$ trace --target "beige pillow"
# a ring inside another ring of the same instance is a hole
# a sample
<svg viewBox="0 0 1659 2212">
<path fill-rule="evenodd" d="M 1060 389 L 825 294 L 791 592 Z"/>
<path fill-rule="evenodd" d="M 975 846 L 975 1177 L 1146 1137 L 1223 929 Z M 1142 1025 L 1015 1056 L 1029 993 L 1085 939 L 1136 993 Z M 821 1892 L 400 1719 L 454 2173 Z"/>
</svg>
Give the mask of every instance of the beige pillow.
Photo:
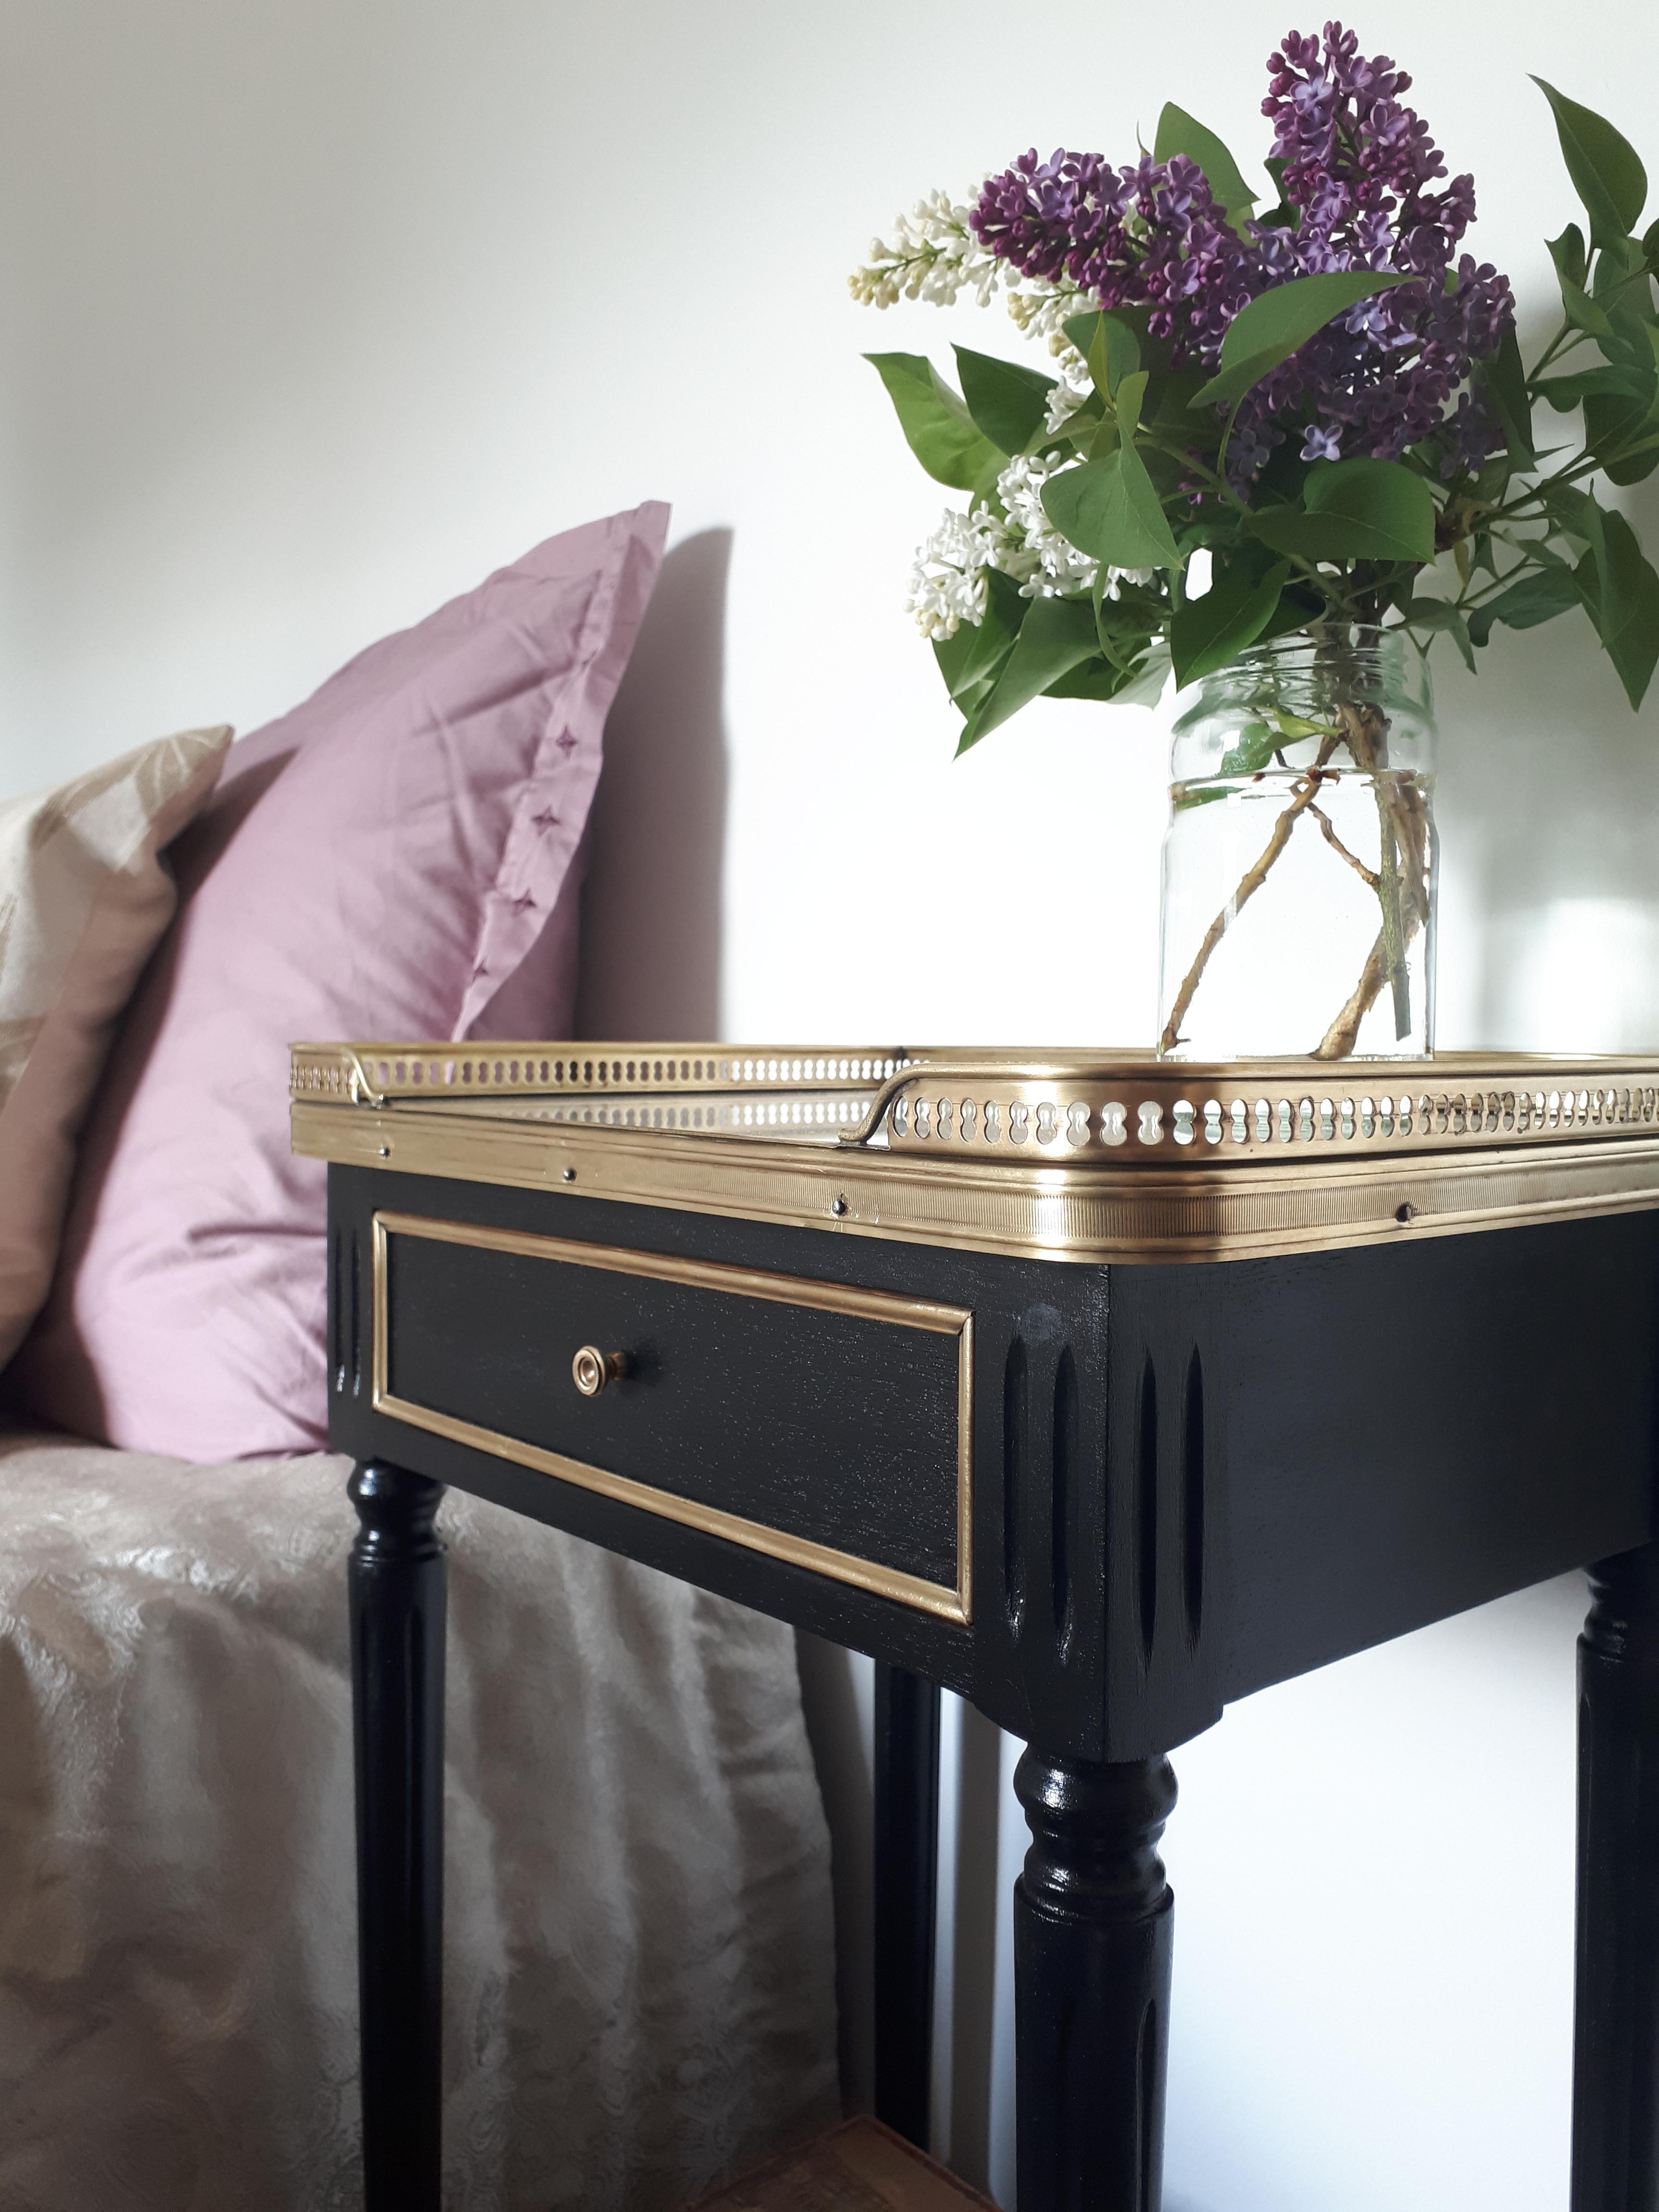
<svg viewBox="0 0 1659 2212">
<path fill-rule="evenodd" d="M 219 726 L 160 739 L 51 791 L 0 804 L 0 1364 L 10 1358 L 45 1298 L 52 1275 L 74 1164 L 76 1139 L 120 1016 L 176 905 L 176 886 L 161 854 L 210 796 L 233 732 Z"/>
</svg>

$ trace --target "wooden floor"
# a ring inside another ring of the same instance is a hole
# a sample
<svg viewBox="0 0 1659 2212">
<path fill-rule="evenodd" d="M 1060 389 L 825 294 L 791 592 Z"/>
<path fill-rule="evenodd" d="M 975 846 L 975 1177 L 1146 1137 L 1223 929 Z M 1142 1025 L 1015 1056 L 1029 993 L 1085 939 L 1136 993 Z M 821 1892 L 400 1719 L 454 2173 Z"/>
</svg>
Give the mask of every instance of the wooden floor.
<svg viewBox="0 0 1659 2212">
<path fill-rule="evenodd" d="M 985 2198 L 872 2118 L 858 2118 L 844 2123 L 712 2193 L 704 2195 L 686 2212 L 963 2212 L 967 2206 L 994 2210 Z"/>
</svg>

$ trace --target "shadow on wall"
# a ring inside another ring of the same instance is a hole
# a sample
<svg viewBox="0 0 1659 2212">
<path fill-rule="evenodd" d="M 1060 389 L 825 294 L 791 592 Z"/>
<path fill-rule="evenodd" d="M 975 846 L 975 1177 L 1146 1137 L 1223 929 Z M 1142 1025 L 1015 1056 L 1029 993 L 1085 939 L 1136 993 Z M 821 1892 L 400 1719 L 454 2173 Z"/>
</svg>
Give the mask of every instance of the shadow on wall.
<svg viewBox="0 0 1659 2212">
<path fill-rule="evenodd" d="M 581 922 L 581 971 L 575 1018 L 575 1036 L 627 1040 L 716 1038 L 720 1030 L 721 908 L 727 767 L 723 705 L 725 617 L 732 533 L 721 528 L 697 533 L 669 551 L 605 729 L 605 763 L 590 819 Z"/>
</svg>

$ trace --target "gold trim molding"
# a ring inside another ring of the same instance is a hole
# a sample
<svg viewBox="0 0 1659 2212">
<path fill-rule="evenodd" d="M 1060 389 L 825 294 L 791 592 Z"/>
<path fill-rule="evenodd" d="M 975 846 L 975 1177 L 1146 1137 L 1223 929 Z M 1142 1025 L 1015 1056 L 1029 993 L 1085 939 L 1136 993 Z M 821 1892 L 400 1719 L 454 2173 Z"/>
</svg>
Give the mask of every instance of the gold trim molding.
<svg viewBox="0 0 1659 2212">
<path fill-rule="evenodd" d="M 290 1084 L 295 1101 L 419 1115 L 462 1115 L 718 1137 L 764 1134 L 776 1139 L 963 1158 L 1015 1169 L 1036 1160 L 1116 1175 L 1146 1167 L 1239 1169 L 1320 1152 L 1347 1159 L 1659 1137 L 1659 1055 L 1619 1059 L 1462 1054 L 1413 1061 L 1182 1063 L 1134 1054 L 987 1052 L 941 1048 L 517 1043 L 476 1046 L 379 1043 L 295 1046 Z"/>
<path fill-rule="evenodd" d="M 907 1053 L 894 1046 L 744 1046 L 712 1042 L 496 1042 L 465 1043 L 405 1041 L 344 1043 L 299 1042 L 290 1046 L 291 1097 L 378 1106 L 394 1097 L 419 1102 L 593 1094 L 733 1092 L 812 1085 L 872 1085 L 887 1080 L 906 1063 Z"/>
<path fill-rule="evenodd" d="M 701 1142 L 664 1132 L 295 1103 L 292 1137 L 296 1152 L 328 1162 L 953 1249 L 1086 1264 L 1187 1263 L 1269 1257 L 1659 1207 L 1659 1134 L 1382 1158 L 1335 1158 L 1318 1152 L 1265 1164 L 1099 1170 L 1033 1162 L 991 1164 L 956 1154 L 921 1155 L 726 1137 Z"/>
<path fill-rule="evenodd" d="M 970 1310 L 848 1285 L 382 1210 L 373 1216 L 372 1407 L 377 1413 L 752 1550 L 964 1626 L 972 1622 L 973 1316 Z M 957 1344 L 957 1582 L 954 1589 L 677 1495 L 393 1395 L 390 1389 L 390 1299 L 388 1243 L 394 1235 L 513 1255 L 841 1314 L 954 1337 Z"/>
</svg>

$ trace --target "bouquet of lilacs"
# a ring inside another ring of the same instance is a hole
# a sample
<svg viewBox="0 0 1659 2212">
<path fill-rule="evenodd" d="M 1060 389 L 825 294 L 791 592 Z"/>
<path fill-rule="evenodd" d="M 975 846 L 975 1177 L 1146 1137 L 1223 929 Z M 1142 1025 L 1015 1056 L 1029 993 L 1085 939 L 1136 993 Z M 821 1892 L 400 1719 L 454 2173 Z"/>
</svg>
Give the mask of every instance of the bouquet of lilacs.
<svg viewBox="0 0 1659 2212">
<path fill-rule="evenodd" d="M 1497 625 L 1522 629 L 1582 608 L 1636 706 L 1659 658 L 1659 578 L 1598 483 L 1628 486 L 1659 465 L 1659 222 L 1636 236 L 1647 191 L 1642 162 L 1615 128 L 1540 80 L 1586 218 L 1549 242 L 1563 302 L 1560 326 L 1529 368 L 1522 360 L 1508 279 L 1462 248 L 1475 210 L 1472 178 L 1452 177 L 1391 60 L 1362 58 L 1354 34 L 1331 22 L 1322 38 L 1291 33 L 1269 59 L 1270 207 L 1217 137 L 1176 106 L 1164 108 L 1152 153 L 1118 168 L 1092 153 L 1024 154 L 965 204 L 927 198 L 850 280 L 861 302 L 988 301 L 1000 288 L 1019 328 L 1048 344 L 1052 371 L 956 348 L 959 393 L 921 355 L 872 354 L 913 453 L 933 478 L 969 496 L 918 553 L 910 603 L 962 717 L 964 750 L 1039 695 L 1121 701 L 1156 694 L 1170 665 L 1182 685 L 1289 633 L 1340 643 L 1401 627 L 1420 642 L 1446 633 L 1470 666 Z M 1577 421 L 1550 452 L 1534 443 L 1538 404 Z"/>
</svg>

